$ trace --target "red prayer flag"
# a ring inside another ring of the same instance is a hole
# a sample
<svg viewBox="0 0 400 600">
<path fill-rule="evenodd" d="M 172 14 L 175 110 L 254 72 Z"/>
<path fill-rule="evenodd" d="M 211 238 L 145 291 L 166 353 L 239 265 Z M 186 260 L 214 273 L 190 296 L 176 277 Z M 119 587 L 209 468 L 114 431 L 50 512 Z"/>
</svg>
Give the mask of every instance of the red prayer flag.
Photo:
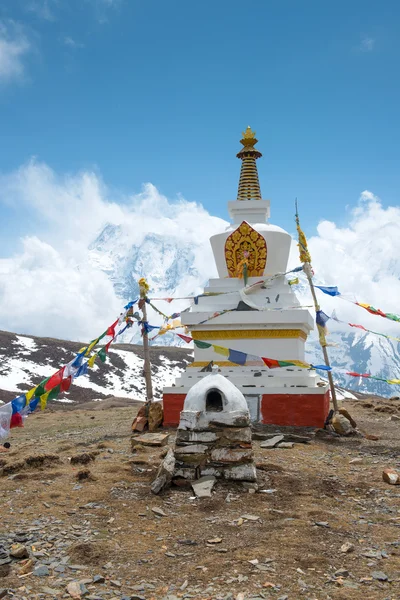
<svg viewBox="0 0 400 600">
<path fill-rule="evenodd" d="M 262 357 L 261 357 L 263 361 L 268 368 L 276 368 L 280 367 L 279 361 L 278 361 L 274 359 L 270 359 Z"/>
<path fill-rule="evenodd" d="M 191 343 L 189 342 L 193 341 L 193 338 L 190 337 L 182 334 L 177 334 L 177 336 L 184 340 L 187 343 Z"/>
<path fill-rule="evenodd" d="M 23 423 L 22 415 L 19 413 L 14 413 L 11 418 L 10 425 L 10 429 L 17 427 L 22 427 L 24 426 Z"/>
<path fill-rule="evenodd" d="M 109 340 L 111 341 L 109 342 L 105 345 L 105 351 L 108 352 L 109 350 L 109 348 L 113 340 Z"/>
<path fill-rule="evenodd" d="M 106 332 L 106 335 L 111 335 L 109 336 L 115 337 L 115 328 L 117 325 L 119 321 L 119 319 L 118 319 L 110 326 L 109 326 Z"/>
<path fill-rule="evenodd" d="M 365 331 L 368 331 L 364 326 L 356 324 L 353 324 L 349 323 L 350 326 L 353 327 L 359 328 Z"/>
<path fill-rule="evenodd" d="M 45 383 L 44 388 L 47 392 L 51 390 L 55 387 L 60 384 L 63 378 L 63 373 L 65 369 L 65 367 L 61 369 L 48 379 L 49 380 Z"/>
<path fill-rule="evenodd" d="M 61 392 L 65 392 L 69 390 L 70 387 L 72 382 L 72 376 L 69 376 L 61 381 L 60 386 L 60 390 Z"/>
<path fill-rule="evenodd" d="M 369 378 L 370 376 L 370 374 L 363 374 L 355 372 L 348 372 L 345 374 L 356 377 L 360 377 Z"/>
</svg>

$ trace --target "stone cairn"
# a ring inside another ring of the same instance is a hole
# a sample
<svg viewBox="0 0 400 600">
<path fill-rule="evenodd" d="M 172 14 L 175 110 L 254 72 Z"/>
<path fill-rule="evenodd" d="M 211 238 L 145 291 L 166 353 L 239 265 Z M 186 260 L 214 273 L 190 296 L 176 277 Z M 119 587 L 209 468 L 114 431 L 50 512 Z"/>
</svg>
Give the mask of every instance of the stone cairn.
<svg viewBox="0 0 400 600">
<path fill-rule="evenodd" d="M 175 458 L 175 468 L 173 478 L 180 478 L 195 480 L 205 476 L 214 476 L 222 479 L 254 482 L 256 478 L 256 471 L 253 460 L 251 429 L 247 420 L 242 419 L 240 423 L 233 425 L 224 425 L 217 422 L 210 423 L 207 430 L 197 429 L 190 430 L 178 429 L 174 454 Z"/>
<path fill-rule="evenodd" d="M 204 477 L 250 482 L 256 482 L 256 470 L 253 460 L 251 427 L 249 410 L 244 396 L 232 382 L 218 373 L 216 367 L 211 374 L 199 380 L 189 391 L 185 399 L 183 410 L 180 416 L 180 422 L 177 432 L 175 450 L 170 449 L 157 474 L 156 480 L 152 483 L 152 492 L 158 493 L 173 481 L 182 480 L 194 481 Z"/>
</svg>

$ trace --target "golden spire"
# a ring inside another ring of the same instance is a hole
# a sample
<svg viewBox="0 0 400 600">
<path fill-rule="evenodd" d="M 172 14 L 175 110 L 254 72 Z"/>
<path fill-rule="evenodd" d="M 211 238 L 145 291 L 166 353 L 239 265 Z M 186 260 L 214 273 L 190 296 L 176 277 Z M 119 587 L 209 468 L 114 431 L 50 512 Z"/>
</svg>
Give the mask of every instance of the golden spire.
<svg viewBox="0 0 400 600">
<path fill-rule="evenodd" d="M 242 133 L 243 137 L 240 141 L 243 146 L 243 148 L 237 155 L 242 161 L 237 200 L 261 200 L 261 194 L 256 163 L 256 160 L 263 155 L 258 150 L 254 148 L 258 141 L 255 136 L 249 125 L 244 133 Z"/>
</svg>

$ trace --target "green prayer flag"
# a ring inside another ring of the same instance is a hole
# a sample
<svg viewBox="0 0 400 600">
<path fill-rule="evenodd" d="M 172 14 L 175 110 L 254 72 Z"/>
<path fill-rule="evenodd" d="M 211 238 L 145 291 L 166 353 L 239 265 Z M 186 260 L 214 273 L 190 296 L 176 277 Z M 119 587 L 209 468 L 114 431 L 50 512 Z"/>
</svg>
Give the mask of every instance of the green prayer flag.
<svg viewBox="0 0 400 600">
<path fill-rule="evenodd" d="M 48 377 L 39 384 L 35 391 L 35 397 L 39 397 L 45 394 L 46 393 L 45 386 L 48 381 L 49 381 L 50 377 Z"/>
<path fill-rule="evenodd" d="M 57 397 L 61 390 L 61 386 L 60 384 L 54 388 L 50 391 L 48 396 L 48 400 L 51 400 Z"/>
<path fill-rule="evenodd" d="M 98 352 L 98 356 L 103 363 L 106 361 L 106 352 L 105 348 L 100 348 L 102 349 Z"/>
<path fill-rule="evenodd" d="M 194 340 L 194 343 L 197 348 L 204 349 L 210 348 L 212 345 L 212 344 L 204 342 L 198 340 Z"/>
</svg>

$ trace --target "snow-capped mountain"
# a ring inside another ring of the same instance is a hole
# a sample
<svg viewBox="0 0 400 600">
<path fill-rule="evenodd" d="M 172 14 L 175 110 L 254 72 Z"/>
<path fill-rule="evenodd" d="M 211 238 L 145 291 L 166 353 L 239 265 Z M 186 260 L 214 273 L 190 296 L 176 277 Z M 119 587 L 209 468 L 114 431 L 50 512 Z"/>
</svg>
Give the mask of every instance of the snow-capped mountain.
<svg viewBox="0 0 400 600">
<path fill-rule="evenodd" d="M 21 335 L 0 331 L 0 403 L 10 401 L 17 396 L 26 392 L 45 378 L 53 374 L 62 366 L 71 360 L 81 347 L 82 343 L 49 338 Z M 145 381 L 143 375 L 143 347 L 131 344 L 116 344 L 111 347 L 105 364 L 98 360 L 86 376 L 76 377 L 68 392 L 63 392 L 50 404 L 80 404 L 93 400 L 101 400 L 111 396 L 143 401 L 145 397 Z M 172 385 L 175 379 L 192 359 L 191 349 L 171 348 L 151 348 L 151 354 L 153 389 L 156 398 L 162 398 L 162 387 Z"/>
<path fill-rule="evenodd" d="M 139 245 L 133 244 L 129 235 L 123 227 L 107 224 L 89 248 L 91 263 L 106 273 L 113 283 L 117 295 L 124 301 L 136 298 L 138 294 L 138 278 L 146 276 L 151 287 L 151 294 L 155 297 L 192 296 L 201 292 L 210 277 L 216 276 L 216 269 L 207 236 L 200 236 L 198 243 L 178 235 L 155 233 L 147 234 Z M 399 344 L 388 339 L 340 325 L 331 320 L 328 324 L 330 332 L 328 338 L 330 344 L 329 353 L 334 370 L 334 378 L 338 385 L 357 391 L 385 396 L 397 395 L 400 388 L 383 382 L 346 376 L 345 371 L 368 373 L 386 379 L 400 379 L 400 371 Z M 306 347 L 306 359 L 313 364 L 323 364 L 323 356 L 315 334 L 309 337 Z M 189 300 L 180 300 L 171 304 L 158 302 L 157 306 L 167 314 L 180 311 L 189 305 Z M 302 280 L 295 289 L 303 304 L 312 305 L 306 282 Z M 156 340 L 159 345 L 179 345 L 175 335 L 165 336 Z M 140 343 L 140 335 L 137 329 L 125 340 Z M 149 319 L 152 323 L 160 324 L 160 317 L 150 310 Z"/>
</svg>

